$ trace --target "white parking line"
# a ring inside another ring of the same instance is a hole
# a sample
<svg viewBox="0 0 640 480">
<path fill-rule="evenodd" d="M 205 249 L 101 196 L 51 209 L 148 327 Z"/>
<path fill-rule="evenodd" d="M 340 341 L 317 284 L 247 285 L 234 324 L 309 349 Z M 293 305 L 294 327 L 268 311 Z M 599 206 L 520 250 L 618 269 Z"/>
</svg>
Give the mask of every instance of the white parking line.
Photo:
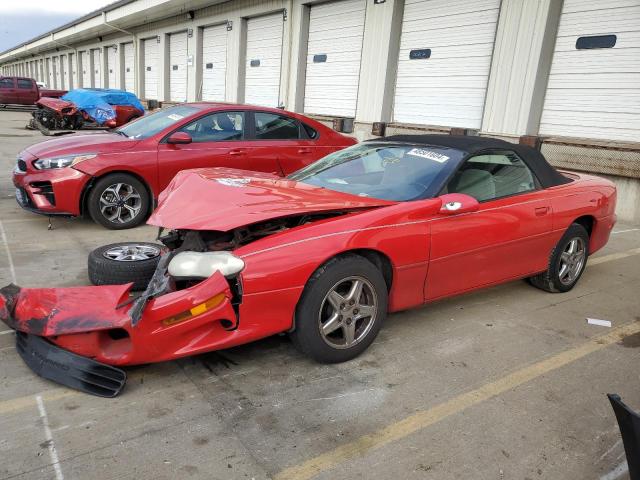
<svg viewBox="0 0 640 480">
<path fill-rule="evenodd" d="M 630 228 L 632 229 L 621 230 L 615 231 L 615 230 L 610 233 L 614 234 L 626 233 L 629 232 L 640 231 L 640 228 Z"/>
<path fill-rule="evenodd" d="M 1 220 L 0 223 L 0 237 L 4 243 L 7 256 L 12 283 L 17 283 L 15 270 L 14 265 L 7 238 L 4 227 Z"/>
<path fill-rule="evenodd" d="M 41 394 L 35 396 L 39 412 L 43 424 L 44 430 L 50 456 L 55 473 L 56 480 L 65 480 L 59 463 L 59 458 L 55 446 L 50 428 L 47 414 Z"/>
<path fill-rule="evenodd" d="M 14 333 L 14 330 L 2 330 L 4 331 L 0 331 L 0 335 L 5 335 L 9 334 Z"/>
</svg>

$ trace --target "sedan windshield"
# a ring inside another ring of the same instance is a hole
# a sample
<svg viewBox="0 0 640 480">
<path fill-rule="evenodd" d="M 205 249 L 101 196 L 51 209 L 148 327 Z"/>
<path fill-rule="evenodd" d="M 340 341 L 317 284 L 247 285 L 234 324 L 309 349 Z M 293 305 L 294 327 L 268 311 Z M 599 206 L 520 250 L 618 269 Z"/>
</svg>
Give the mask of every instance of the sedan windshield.
<svg viewBox="0 0 640 480">
<path fill-rule="evenodd" d="M 365 142 L 331 154 L 289 176 L 290 179 L 309 184 L 356 195 L 394 201 L 405 201 L 432 197 L 436 195 L 444 182 L 463 156 L 463 152 L 450 148 L 418 145 Z"/>
<path fill-rule="evenodd" d="M 196 107 L 180 105 L 160 110 L 151 114 L 144 116 L 133 122 L 127 124 L 116 130 L 118 133 L 123 134 L 132 139 L 146 139 L 160 132 L 170 126 L 199 111 Z"/>
</svg>

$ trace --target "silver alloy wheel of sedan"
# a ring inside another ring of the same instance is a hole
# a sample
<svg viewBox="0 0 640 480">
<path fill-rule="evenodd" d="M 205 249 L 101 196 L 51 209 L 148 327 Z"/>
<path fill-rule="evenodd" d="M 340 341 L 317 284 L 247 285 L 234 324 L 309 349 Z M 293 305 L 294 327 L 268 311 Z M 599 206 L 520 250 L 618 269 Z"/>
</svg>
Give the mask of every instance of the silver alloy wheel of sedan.
<svg viewBox="0 0 640 480">
<path fill-rule="evenodd" d="M 579 237 L 575 237 L 568 242 L 564 250 L 560 256 L 560 262 L 558 272 L 559 281 L 564 285 L 569 285 L 573 283 L 580 274 L 585 263 L 586 255 L 586 248 L 584 240 Z"/>
<path fill-rule="evenodd" d="M 321 337 L 330 346 L 337 349 L 345 349 L 353 347 L 366 337 L 375 322 L 378 308 L 378 299 L 373 285 L 365 278 L 358 276 L 352 276 L 339 281 L 332 287 L 323 299 L 318 318 Z"/>
<path fill-rule="evenodd" d="M 123 224 L 131 221 L 137 217 L 141 210 L 142 204 L 142 199 L 140 194 L 132 185 L 124 183 L 117 183 L 109 186 L 104 190 L 100 196 L 100 213 L 110 222 Z"/>
<path fill-rule="evenodd" d="M 160 254 L 160 248 L 148 245 L 136 244 L 126 244 L 118 245 L 103 252 L 103 256 L 108 259 L 117 261 L 128 262 L 146 260 L 158 257 Z"/>
</svg>

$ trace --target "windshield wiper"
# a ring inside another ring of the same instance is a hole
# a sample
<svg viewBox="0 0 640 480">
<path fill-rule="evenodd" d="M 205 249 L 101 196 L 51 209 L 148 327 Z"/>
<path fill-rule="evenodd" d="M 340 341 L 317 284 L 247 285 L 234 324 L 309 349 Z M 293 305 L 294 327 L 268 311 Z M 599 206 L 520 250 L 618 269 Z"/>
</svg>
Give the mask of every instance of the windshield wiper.
<svg viewBox="0 0 640 480">
<path fill-rule="evenodd" d="M 113 130 L 113 134 L 114 133 L 124 136 L 128 138 L 130 138 L 127 134 L 120 130 Z"/>
</svg>

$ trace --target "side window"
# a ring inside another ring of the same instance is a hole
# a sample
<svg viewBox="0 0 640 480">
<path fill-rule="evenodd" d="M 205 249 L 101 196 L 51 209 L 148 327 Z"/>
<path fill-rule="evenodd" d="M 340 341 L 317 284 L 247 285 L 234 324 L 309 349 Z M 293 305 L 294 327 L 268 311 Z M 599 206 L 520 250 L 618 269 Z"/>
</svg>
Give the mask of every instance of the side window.
<svg viewBox="0 0 640 480">
<path fill-rule="evenodd" d="M 479 201 L 485 201 L 535 190 L 536 186 L 533 174 L 523 161 L 514 152 L 485 154 L 472 157 L 466 161 L 450 181 L 447 186 L 448 193 L 465 193 L 475 198 Z"/>
<path fill-rule="evenodd" d="M 303 123 L 302 124 L 302 125 L 309 139 L 315 140 L 319 136 L 317 131 L 311 127 Z"/>
<path fill-rule="evenodd" d="M 17 79 L 17 84 L 19 89 L 31 89 L 33 84 L 32 85 L 32 81 L 27 79 Z"/>
<path fill-rule="evenodd" d="M 287 140 L 300 138 L 300 129 L 297 121 L 287 117 L 275 114 L 259 112 L 255 112 L 255 127 L 256 131 L 255 135 L 257 140 Z"/>
<path fill-rule="evenodd" d="M 194 143 L 222 141 L 242 140 L 244 136 L 244 112 L 218 112 L 200 118 L 181 128 L 180 131 L 188 133 L 192 138 Z"/>
<path fill-rule="evenodd" d="M 0 79 L 0 88 L 14 88 L 14 83 L 12 78 L 4 78 Z"/>
</svg>

